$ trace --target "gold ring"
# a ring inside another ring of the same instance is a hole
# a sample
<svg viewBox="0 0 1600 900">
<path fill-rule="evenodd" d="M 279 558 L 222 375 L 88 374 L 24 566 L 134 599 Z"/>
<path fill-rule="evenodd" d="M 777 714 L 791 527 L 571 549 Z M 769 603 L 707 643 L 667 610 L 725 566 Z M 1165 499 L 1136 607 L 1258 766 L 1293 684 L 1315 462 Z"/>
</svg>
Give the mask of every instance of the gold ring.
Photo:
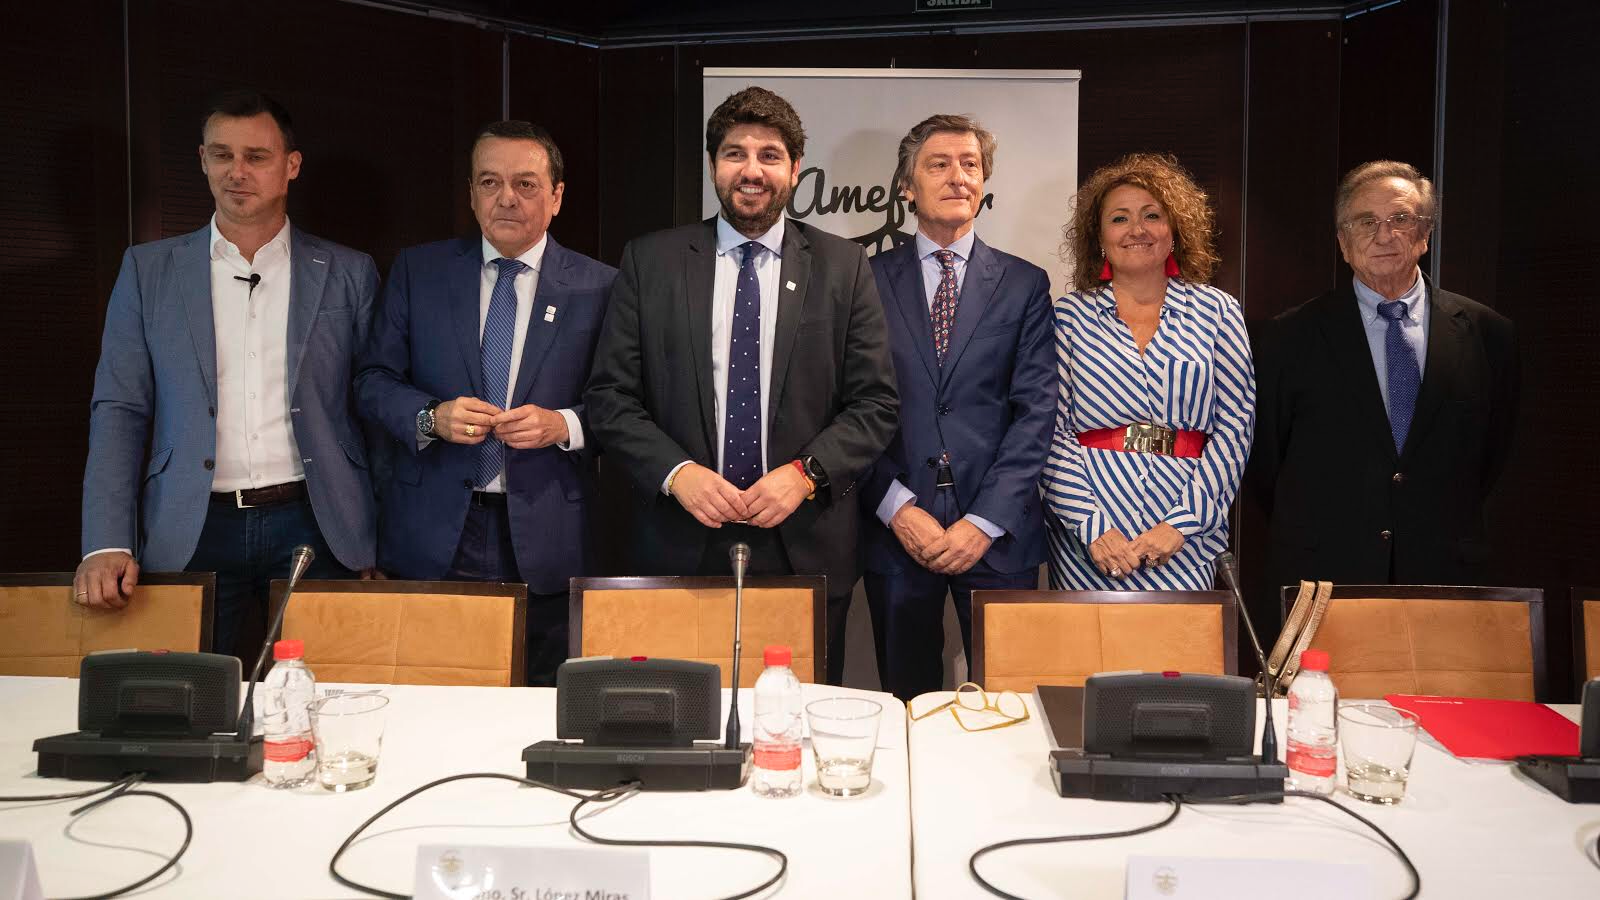
<svg viewBox="0 0 1600 900">
<path fill-rule="evenodd" d="M 476 436 L 476 426 L 470 424 L 465 427 L 465 432 L 468 437 L 472 437 Z"/>
</svg>

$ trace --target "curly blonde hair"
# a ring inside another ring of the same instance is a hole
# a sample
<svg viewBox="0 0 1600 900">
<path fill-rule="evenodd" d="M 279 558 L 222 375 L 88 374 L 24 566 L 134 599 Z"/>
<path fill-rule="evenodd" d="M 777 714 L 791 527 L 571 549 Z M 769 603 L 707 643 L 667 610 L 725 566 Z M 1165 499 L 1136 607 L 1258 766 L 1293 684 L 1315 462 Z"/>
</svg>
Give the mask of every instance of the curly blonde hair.
<svg viewBox="0 0 1600 900">
<path fill-rule="evenodd" d="M 1071 258 L 1073 266 L 1071 290 L 1094 290 L 1107 282 L 1099 277 L 1104 264 L 1100 239 L 1100 213 L 1105 196 L 1116 187 L 1127 184 L 1147 190 L 1167 213 L 1173 236 L 1173 252 L 1185 281 L 1208 283 L 1220 262 L 1214 248 L 1214 215 L 1207 196 L 1172 154 L 1133 153 L 1095 171 L 1081 186 L 1071 204 L 1071 218 L 1063 228 L 1062 254 Z"/>
</svg>

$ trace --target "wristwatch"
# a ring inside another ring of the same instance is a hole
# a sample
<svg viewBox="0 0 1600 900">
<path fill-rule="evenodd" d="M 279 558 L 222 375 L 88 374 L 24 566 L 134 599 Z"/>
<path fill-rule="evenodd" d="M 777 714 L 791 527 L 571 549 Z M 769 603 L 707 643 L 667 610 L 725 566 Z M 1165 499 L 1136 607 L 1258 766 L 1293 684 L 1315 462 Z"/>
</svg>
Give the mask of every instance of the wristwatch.
<svg viewBox="0 0 1600 900">
<path fill-rule="evenodd" d="M 807 455 L 800 459 L 804 474 L 813 483 L 815 490 L 821 491 L 827 488 L 829 484 L 827 474 L 815 456 Z"/>
<path fill-rule="evenodd" d="M 433 438 L 440 437 L 434 433 L 435 424 L 435 411 L 442 401 L 438 400 L 431 400 L 423 409 L 419 411 L 416 417 L 416 425 L 418 434 L 422 437 Z"/>
</svg>

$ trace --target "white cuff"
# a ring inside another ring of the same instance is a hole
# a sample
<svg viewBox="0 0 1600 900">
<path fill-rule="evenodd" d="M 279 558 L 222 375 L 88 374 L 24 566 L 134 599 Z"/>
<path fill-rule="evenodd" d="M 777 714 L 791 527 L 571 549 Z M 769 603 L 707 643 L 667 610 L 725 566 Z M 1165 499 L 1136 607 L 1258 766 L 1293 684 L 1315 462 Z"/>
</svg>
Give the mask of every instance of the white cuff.
<svg viewBox="0 0 1600 900">
<path fill-rule="evenodd" d="M 132 556 L 131 549 L 125 548 L 104 548 L 86 554 L 81 558 L 84 560 L 96 555 L 118 552 L 126 553 Z"/>
<path fill-rule="evenodd" d="M 557 443 L 558 449 L 570 452 L 581 451 L 585 445 L 585 436 L 580 422 L 576 414 L 571 409 L 561 409 L 556 411 L 565 419 L 570 438 L 564 443 Z"/>
<path fill-rule="evenodd" d="M 896 478 L 891 483 L 883 499 L 877 507 L 876 514 L 880 521 L 886 526 L 891 526 L 892 520 L 902 506 L 909 502 L 915 502 L 916 498 L 915 494 Z"/>
<path fill-rule="evenodd" d="M 986 534 L 992 540 L 997 540 L 1005 534 L 1005 530 L 986 519 L 969 512 L 962 517 L 971 523 Z"/>
<path fill-rule="evenodd" d="M 672 482 L 674 476 L 685 466 L 689 464 L 693 460 L 684 460 L 672 468 L 664 479 L 661 485 L 661 492 L 668 496 L 673 496 L 669 490 L 668 487 Z"/>
</svg>

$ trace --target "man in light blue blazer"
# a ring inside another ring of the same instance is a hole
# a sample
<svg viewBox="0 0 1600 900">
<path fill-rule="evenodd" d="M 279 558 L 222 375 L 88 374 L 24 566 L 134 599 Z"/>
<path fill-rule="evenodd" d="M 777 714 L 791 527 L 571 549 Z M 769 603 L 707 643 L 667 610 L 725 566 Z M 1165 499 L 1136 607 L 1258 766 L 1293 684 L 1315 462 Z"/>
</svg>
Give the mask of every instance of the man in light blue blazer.
<svg viewBox="0 0 1600 900">
<path fill-rule="evenodd" d="M 1056 388 L 1047 275 L 1039 267 L 985 245 L 972 230 L 993 164 L 994 136 L 965 116 L 935 115 L 914 126 L 901 142 L 895 182 L 918 221 L 915 239 L 871 259 L 887 321 L 901 401 L 899 430 L 867 479 L 861 506 L 872 518 L 862 527 L 867 591 L 883 688 L 904 700 L 941 688 L 944 597 L 952 594 L 967 653 L 971 657 L 971 592 L 976 589 L 1032 589 L 1046 554 L 1038 483 L 1053 428 Z"/>
<path fill-rule="evenodd" d="M 302 165 L 290 118 L 281 105 L 258 93 L 223 98 L 204 119 L 200 161 L 216 203 L 212 221 L 197 232 L 129 248 L 108 306 L 91 408 L 90 446 L 82 495 L 82 561 L 74 579 L 74 601 L 90 607 L 125 608 L 142 570 L 216 572 L 218 581 L 212 647 L 220 653 L 239 652 L 235 644 L 247 615 L 264 615 L 269 581 L 287 576 L 292 548 L 306 543 L 317 553 L 309 577 L 342 577 L 375 564 L 375 512 L 362 434 L 351 403 L 352 361 L 368 330 L 379 278 L 371 257 L 294 229 L 286 217 L 287 189 Z"/>
<path fill-rule="evenodd" d="M 587 572 L 592 497 L 597 495 L 593 454 L 582 397 L 615 269 L 564 248 L 547 233 L 564 195 L 562 156 L 547 131 L 528 122 L 506 121 L 486 126 L 473 146 L 469 195 L 481 234 L 402 250 L 393 264 L 371 341 L 363 355 L 357 385 L 361 414 L 393 438 L 392 476 L 381 486 L 380 566 L 385 572 L 405 578 L 523 582 L 529 587 L 527 674 L 530 684 L 554 685 L 555 670 L 567 656 L 568 579 Z"/>
</svg>

